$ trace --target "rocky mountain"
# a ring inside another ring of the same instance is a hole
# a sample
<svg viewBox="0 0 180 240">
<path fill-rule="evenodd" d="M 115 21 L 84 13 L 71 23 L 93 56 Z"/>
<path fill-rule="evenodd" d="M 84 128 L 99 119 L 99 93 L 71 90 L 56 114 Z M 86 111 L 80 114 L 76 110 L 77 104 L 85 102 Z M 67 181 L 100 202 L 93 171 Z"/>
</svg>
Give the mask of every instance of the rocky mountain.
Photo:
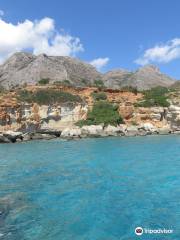
<svg viewBox="0 0 180 240">
<path fill-rule="evenodd" d="M 103 79 L 104 82 L 106 87 L 111 88 L 117 89 L 121 88 L 122 85 L 124 81 L 125 83 L 126 81 L 133 73 L 128 71 L 124 69 L 115 69 L 117 70 L 113 70 L 108 72 L 104 74 Z"/>
<path fill-rule="evenodd" d="M 180 89 L 180 80 L 179 80 L 175 82 L 170 86 L 175 89 Z"/>
<path fill-rule="evenodd" d="M 58 81 L 63 82 L 67 80 L 74 86 L 88 86 L 93 84 L 95 80 L 102 80 L 105 86 L 109 88 L 119 89 L 126 86 L 131 86 L 136 88 L 139 90 L 149 89 L 153 87 L 159 86 L 163 86 L 167 87 L 174 83 L 174 79 L 171 78 L 166 75 L 161 73 L 157 67 L 152 65 L 148 65 L 141 68 L 134 72 L 130 72 L 126 70 L 122 69 L 113 70 L 108 72 L 104 74 L 100 73 L 90 64 L 82 61 L 78 59 L 69 57 L 61 56 L 48 56 L 43 54 L 36 56 L 30 53 L 19 52 L 10 57 L 3 65 L 0 65 L 0 85 L 7 89 L 17 86 L 26 84 L 36 84 L 39 80 L 44 79 L 49 79 L 51 83 Z"/>
<path fill-rule="evenodd" d="M 30 53 L 19 52 L 11 56 L 4 64 L 0 66 L 0 85 L 8 89 L 12 88 L 13 86 L 22 85 L 26 83 L 31 84 L 36 84 L 40 80 L 45 78 L 50 80 L 50 82 L 60 81 L 62 82 L 67 80 L 71 83 L 76 86 L 84 86 L 93 83 L 95 79 L 100 79 L 101 75 L 93 66 L 89 64 L 74 58 L 62 56 L 48 56 L 43 54 L 36 56 Z"/>
<path fill-rule="evenodd" d="M 121 88 L 127 86 L 131 86 L 138 89 L 139 90 L 144 90 L 149 89 L 153 87 L 160 86 L 168 87 L 169 86 L 175 82 L 175 80 L 171 78 L 166 75 L 161 73 L 159 69 L 155 66 L 151 65 L 147 65 L 143 67 L 134 72 L 129 72 L 126 70 L 115 70 L 108 72 L 103 76 L 103 80 L 105 81 L 105 85 L 109 87 L 117 88 L 117 87 Z"/>
</svg>

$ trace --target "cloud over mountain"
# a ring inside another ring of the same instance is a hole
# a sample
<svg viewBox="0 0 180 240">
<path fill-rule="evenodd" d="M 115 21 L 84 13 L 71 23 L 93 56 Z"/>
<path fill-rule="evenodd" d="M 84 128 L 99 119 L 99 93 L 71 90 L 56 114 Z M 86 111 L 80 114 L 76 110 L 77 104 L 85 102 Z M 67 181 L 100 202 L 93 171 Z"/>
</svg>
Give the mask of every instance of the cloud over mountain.
<svg viewBox="0 0 180 240">
<path fill-rule="evenodd" d="M 55 23 L 53 19 L 47 17 L 40 20 L 33 21 L 27 20 L 23 22 L 17 23 L 18 24 L 9 23 L 0 18 L 0 63 L 9 57 L 9 56 L 18 51 L 29 50 L 36 54 L 46 53 L 46 54 L 55 56 L 59 55 L 64 56 L 75 56 L 79 52 L 84 51 L 83 46 L 79 38 L 75 37 L 63 32 L 59 31 L 55 28 Z M 0 12 L 2 17 L 3 13 Z"/>
<path fill-rule="evenodd" d="M 147 49 L 141 57 L 135 60 L 136 63 L 140 65 L 143 65 L 151 63 L 167 63 L 173 60 L 180 58 L 180 38 L 176 38 L 169 41 L 164 44 L 159 44 L 155 46 L 152 48 Z"/>
<path fill-rule="evenodd" d="M 97 68 L 99 70 L 103 67 L 109 62 L 109 58 L 105 57 L 107 58 L 98 58 L 91 61 L 90 64 Z"/>
</svg>

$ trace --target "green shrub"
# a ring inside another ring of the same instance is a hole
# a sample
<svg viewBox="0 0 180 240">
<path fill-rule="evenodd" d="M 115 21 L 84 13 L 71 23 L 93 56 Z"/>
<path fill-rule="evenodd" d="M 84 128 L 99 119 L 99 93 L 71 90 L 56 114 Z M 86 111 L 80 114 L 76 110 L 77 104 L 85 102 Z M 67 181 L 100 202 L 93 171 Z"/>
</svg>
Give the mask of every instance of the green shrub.
<svg viewBox="0 0 180 240">
<path fill-rule="evenodd" d="M 104 87 L 104 82 L 101 80 L 95 80 L 94 82 L 94 86 L 97 87 Z"/>
<path fill-rule="evenodd" d="M 0 92 L 1 94 L 5 92 L 5 88 L 4 87 L 0 85 Z"/>
<path fill-rule="evenodd" d="M 54 85 L 58 85 L 67 86 L 71 86 L 72 85 L 70 81 L 68 80 L 65 80 L 61 81 L 57 81 L 53 82 Z"/>
<path fill-rule="evenodd" d="M 167 107 L 171 104 L 169 104 L 167 94 L 170 91 L 167 88 L 163 87 L 156 87 L 149 90 L 144 91 L 142 92 L 144 95 L 144 99 L 140 102 L 136 103 L 135 106 L 140 107 L 149 107 L 158 106 Z"/>
<path fill-rule="evenodd" d="M 47 78 L 45 78 L 40 80 L 39 79 L 38 84 L 43 85 L 49 84 L 49 79 Z"/>
<path fill-rule="evenodd" d="M 67 86 L 71 86 L 72 85 L 70 81 L 68 80 L 63 80 L 62 83 L 62 85 Z"/>
<path fill-rule="evenodd" d="M 81 83 L 84 85 L 89 85 L 89 83 L 87 79 L 83 78 L 81 78 Z"/>
<path fill-rule="evenodd" d="M 57 81 L 53 82 L 53 85 L 62 85 L 62 82 L 60 81 Z"/>
<path fill-rule="evenodd" d="M 137 88 L 129 86 L 125 86 L 121 88 L 121 91 L 124 91 L 131 92 L 137 95 L 138 91 Z"/>
<path fill-rule="evenodd" d="M 78 102 L 82 102 L 82 100 L 79 96 L 75 95 L 70 94 L 72 93 L 63 92 L 55 90 L 39 90 L 33 93 L 26 90 L 23 90 L 18 93 L 19 97 L 18 96 L 19 101 L 23 101 L 26 102 L 31 103 L 35 102 L 41 105 L 45 104 L 46 105 L 58 103 L 62 103 L 71 102 L 71 103 Z"/>
<path fill-rule="evenodd" d="M 33 102 L 33 93 L 29 91 L 25 90 L 20 90 L 18 93 L 18 100 L 21 101 L 30 103 Z"/>
<path fill-rule="evenodd" d="M 94 92 L 91 94 L 93 98 L 95 101 L 106 100 L 107 98 L 107 97 L 106 93 L 102 92 L 97 92 L 99 93 Z"/>
<path fill-rule="evenodd" d="M 106 101 L 99 101 L 94 104 L 92 111 L 89 111 L 87 116 L 87 120 L 82 120 L 77 123 L 78 126 L 89 125 L 93 125 L 104 124 L 106 127 L 109 123 L 111 125 L 115 125 L 115 126 L 121 123 L 123 123 L 123 120 L 121 116 L 119 115 L 118 110 L 118 106 L 116 105 L 114 105 Z"/>
</svg>

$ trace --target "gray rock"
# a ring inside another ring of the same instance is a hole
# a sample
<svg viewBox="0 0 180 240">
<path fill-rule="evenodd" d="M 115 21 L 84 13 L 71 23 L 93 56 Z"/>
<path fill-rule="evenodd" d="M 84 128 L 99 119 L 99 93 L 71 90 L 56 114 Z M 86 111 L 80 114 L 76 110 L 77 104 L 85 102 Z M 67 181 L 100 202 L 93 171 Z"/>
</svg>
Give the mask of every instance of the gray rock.
<svg viewBox="0 0 180 240">
<path fill-rule="evenodd" d="M 161 135 L 166 135 L 171 133 L 172 132 L 171 128 L 167 126 L 167 127 L 160 128 L 158 129 L 158 133 Z"/>
<path fill-rule="evenodd" d="M 101 125 L 91 125 L 89 126 L 84 126 L 81 128 L 83 136 L 84 135 L 92 136 L 96 137 L 101 136 L 105 136 L 105 134 L 103 130 L 103 126 Z"/>
<path fill-rule="evenodd" d="M 157 86 L 162 86 L 167 87 L 171 85 L 175 82 L 175 80 L 166 75 L 161 73 L 157 67 L 152 65 L 147 65 L 143 67 L 134 72 L 129 72 L 125 70 L 113 70 L 107 73 L 103 76 L 103 80 L 105 81 L 105 85 L 108 87 L 115 88 L 120 88 L 124 87 L 129 86 L 136 88 L 139 90 L 143 90 L 150 89 Z"/>
<path fill-rule="evenodd" d="M 131 86 L 139 90 L 143 90 L 158 86 L 164 86 L 166 87 L 172 85 L 175 81 L 175 80 L 161 73 L 157 67 L 150 65 L 145 66 L 134 72 L 130 72 L 126 70 L 121 69 L 117 70 L 113 70 L 104 74 L 99 73 L 91 64 L 87 63 L 75 58 L 62 56 L 48 56 L 43 54 L 36 56 L 30 53 L 19 52 L 10 57 L 4 64 L 0 65 L 0 83 L 4 88 L 9 89 L 13 87 L 20 86 L 26 84 L 36 84 L 40 80 L 44 78 L 49 79 L 51 83 L 57 81 L 63 82 L 64 80 L 68 80 L 72 85 L 77 86 L 87 86 L 94 83 L 95 80 L 103 80 L 105 85 L 110 88 L 118 89 L 127 86 Z"/>
<path fill-rule="evenodd" d="M 108 125 L 108 126 L 104 128 L 104 131 L 105 135 L 109 136 L 113 136 L 124 135 L 124 132 L 120 126 L 115 126 L 117 127 L 110 125 Z"/>
<path fill-rule="evenodd" d="M 53 129 L 49 129 L 45 128 L 47 129 L 40 129 L 35 132 L 44 135 L 42 134 L 46 135 L 44 134 L 49 135 L 53 137 L 60 137 L 61 136 L 61 132 L 63 132 L 58 130 Z"/>
<path fill-rule="evenodd" d="M 62 56 L 48 56 L 43 54 L 36 56 L 30 53 L 19 52 L 10 57 L 4 64 L 0 66 L 0 84 L 4 87 L 8 89 L 14 87 L 12 86 L 17 86 L 25 84 L 36 84 L 40 80 L 44 78 L 49 78 L 50 82 L 59 81 L 69 80 L 73 85 L 78 86 L 84 86 L 93 83 L 97 79 L 101 79 L 101 75 L 92 65 L 79 60 L 74 58 Z"/>
<path fill-rule="evenodd" d="M 138 128 L 140 131 L 143 130 L 149 133 L 157 133 L 158 131 L 158 129 L 152 124 L 148 122 L 146 123 L 144 123 L 139 126 L 138 127 Z"/>
<path fill-rule="evenodd" d="M 105 83 L 105 84 L 108 88 L 119 89 L 124 81 L 126 81 L 133 73 L 128 71 L 124 69 L 116 69 L 118 70 L 113 70 L 108 72 L 103 75 L 103 79 Z"/>
<path fill-rule="evenodd" d="M 139 135 L 139 132 L 137 126 L 128 126 L 126 132 L 125 131 L 125 136 L 135 136 Z"/>
<path fill-rule="evenodd" d="M 3 136 L 9 140 L 11 142 L 16 142 L 18 139 L 18 141 L 22 141 L 23 139 L 22 134 L 24 133 L 20 132 L 10 131 L 5 131 L 7 132 L 3 132 Z"/>
<path fill-rule="evenodd" d="M 10 143 L 11 142 L 7 137 L 3 136 L 3 134 L 0 134 L 0 143 Z"/>
<path fill-rule="evenodd" d="M 47 134 L 36 133 L 32 133 L 31 136 L 31 140 L 44 140 L 42 139 L 46 140 L 49 140 L 55 138 L 55 136 Z"/>
<path fill-rule="evenodd" d="M 81 129 L 78 127 L 68 127 L 70 128 L 66 128 L 62 131 L 61 136 L 63 138 L 77 138 L 81 137 L 82 133 Z"/>
</svg>

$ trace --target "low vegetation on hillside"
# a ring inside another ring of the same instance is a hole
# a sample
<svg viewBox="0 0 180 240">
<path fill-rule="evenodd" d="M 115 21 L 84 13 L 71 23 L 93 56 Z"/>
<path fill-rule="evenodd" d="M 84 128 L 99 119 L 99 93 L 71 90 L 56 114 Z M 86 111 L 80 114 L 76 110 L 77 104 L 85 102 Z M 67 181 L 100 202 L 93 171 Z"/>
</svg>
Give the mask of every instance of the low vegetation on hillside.
<svg viewBox="0 0 180 240">
<path fill-rule="evenodd" d="M 38 81 L 39 86 L 40 85 L 45 85 L 50 83 L 48 82 L 50 82 L 48 78 L 44 78 Z"/>
<path fill-rule="evenodd" d="M 107 97 L 106 93 L 102 92 L 94 92 L 91 94 L 93 98 L 95 101 L 106 100 L 107 98 Z"/>
<path fill-rule="evenodd" d="M 95 80 L 93 85 L 96 87 L 100 88 L 104 88 L 105 86 L 103 81 L 99 79 L 100 80 Z"/>
<path fill-rule="evenodd" d="M 136 96 L 138 93 L 138 92 L 137 88 L 129 86 L 125 86 L 121 88 L 121 91 L 126 92 L 131 92 L 135 94 Z"/>
<path fill-rule="evenodd" d="M 57 85 L 68 86 L 72 86 L 71 82 L 68 80 L 65 80 L 61 81 L 56 81 L 52 84 Z"/>
<path fill-rule="evenodd" d="M 168 107 L 170 105 L 168 101 L 168 97 L 167 95 L 169 91 L 169 89 L 164 87 L 156 87 L 149 90 L 143 91 L 144 97 L 141 101 L 135 104 L 135 106 L 140 107 L 152 107 L 157 106 Z"/>
<path fill-rule="evenodd" d="M 106 127 L 108 124 L 116 126 L 121 123 L 123 123 L 123 120 L 121 116 L 119 115 L 118 110 L 118 106 L 110 103 L 106 101 L 98 101 L 97 103 L 96 101 L 91 111 L 88 112 L 87 118 L 86 120 L 82 120 L 77 123 L 77 125 L 82 127 L 84 125 L 93 125 L 104 124 Z"/>
<path fill-rule="evenodd" d="M 41 105 L 46 105 L 58 103 L 64 103 L 69 102 L 71 103 L 82 102 L 82 100 L 79 96 L 71 94 L 71 93 L 54 90 L 50 90 L 38 90 L 34 92 L 31 92 L 26 90 L 22 90 L 18 92 L 18 100 L 24 102 L 32 103 L 35 102 Z"/>
</svg>

